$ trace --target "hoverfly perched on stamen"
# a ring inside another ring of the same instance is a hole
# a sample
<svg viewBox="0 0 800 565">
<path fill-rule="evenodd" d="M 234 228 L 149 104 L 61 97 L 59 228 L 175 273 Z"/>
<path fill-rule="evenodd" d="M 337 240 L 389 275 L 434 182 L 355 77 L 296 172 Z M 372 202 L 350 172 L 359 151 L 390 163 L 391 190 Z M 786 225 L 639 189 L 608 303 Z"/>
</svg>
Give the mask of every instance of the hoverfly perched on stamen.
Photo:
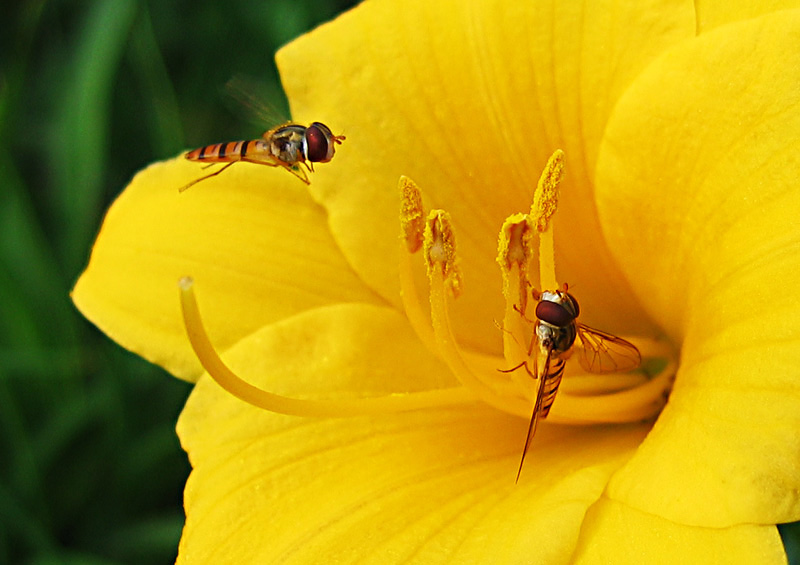
<svg viewBox="0 0 800 565">
<path fill-rule="evenodd" d="M 582 368 L 588 372 L 598 374 L 630 371 L 641 365 L 641 355 L 635 345 L 621 338 L 585 325 L 577 321 L 580 312 L 578 302 L 568 291 L 567 284 L 560 290 L 539 292 L 533 289 L 533 298 L 537 301 L 532 339 L 527 355 L 534 358 L 534 371 L 530 370 L 526 362 L 505 372 L 509 372 L 524 367 L 533 378 L 539 380 L 537 393 L 517 474 L 518 481 L 527 451 L 535 434 L 538 421 L 547 417 L 557 394 L 567 361 L 573 353 L 577 354 Z M 539 354 L 545 358 L 541 371 L 537 370 Z"/>
<path fill-rule="evenodd" d="M 180 188 L 181 192 L 197 183 L 220 174 L 234 163 L 241 161 L 276 167 L 282 167 L 297 177 L 306 184 L 310 184 L 307 173 L 300 165 L 305 166 L 308 171 L 313 172 L 313 163 L 327 163 L 333 158 L 336 144 L 341 144 L 345 137 L 334 135 L 328 126 L 317 121 L 307 127 L 289 122 L 263 133 L 262 139 L 221 143 L 205 146 L 186 153 L 185 159 L 208 163 L 226 163 L 223 167 L 216 171 L 195 180 Z"/>
</svg>

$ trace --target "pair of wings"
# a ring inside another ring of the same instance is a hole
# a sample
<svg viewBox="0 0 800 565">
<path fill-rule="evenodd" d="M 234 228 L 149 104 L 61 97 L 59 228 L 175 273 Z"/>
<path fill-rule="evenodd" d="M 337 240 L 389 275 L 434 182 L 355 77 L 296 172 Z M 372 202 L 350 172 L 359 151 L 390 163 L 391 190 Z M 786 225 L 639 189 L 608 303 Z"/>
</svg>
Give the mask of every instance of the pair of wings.
<svg viewBox="0 0 800 565">
<path fill-rule="evenodd" d="M 573 347 L 573 354 L 577 355 L 582 368 L 588 372 L 596 374 L 626 372 L 637 368 L 641 363 L 641 355 L 637 348 L 628 341 L 603 331 L 578 323 L 576 341 Z M 536 431 L 539 418 L 545 407 L 545 399 L 550 397 L 550 404 L 555 396 L 566 361 L 555 353 L 552 348 L 547 351 L 541 373 L 535 363 L 534 373 L 539 382 L 536 399 L 530 421 L 516 479 L 518 482 L 525 457 Z"/>
<path fill-rule="evenodd" d="M 255 124 L 262 125 L 266 124 L 272 127 L 262 137 L 268 139 L 268 134 L 277 129 L 291 122 L 285 113 L 266 101 L 275 98 L 275 93 L 270 91 L 266 84 L 252 77 L 240 74 L 236 74 L 224 84 L 224 93 L 237 114 L 244 114 L 247 120 Z M 276 159 L 274 166 L 283 168 L 306 184 L 311 185 L 307 173 L 298 163 L 290 164 L 284 163 Z M 313 166 L 305 165 L 309 170 L 313 171 Z"/>
<path fill-rule="evenodd" d="M 621 338 L 585 325 L 578 322 L 575 350 L 582 368 L 588 372 L 596 374 L 626 372 L 637 368 L 641 363 L 641 355 L 637 348 L 631 343 Z"/>
</svg>

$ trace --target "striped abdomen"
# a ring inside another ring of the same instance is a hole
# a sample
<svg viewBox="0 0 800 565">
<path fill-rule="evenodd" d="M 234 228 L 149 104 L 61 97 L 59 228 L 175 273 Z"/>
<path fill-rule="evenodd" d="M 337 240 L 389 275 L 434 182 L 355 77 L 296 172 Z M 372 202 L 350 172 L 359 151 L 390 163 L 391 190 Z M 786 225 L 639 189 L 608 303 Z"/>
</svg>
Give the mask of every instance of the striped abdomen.
<svg viewBox="0 0 800 565">
<path fill-rule="evenodd" d="M 269 144 L 263 140 L 248 140 L 214 144 L 205 146 L 186 153 L 185 158 L 192 161 L 213 162 L 232 162 L 244 160 L 248 160 L 259 161 L 264 158 L 272 159 Z"/>
<path fill-rule="evenodd" d="M 562 379 L 566 364 L 565 360 L 559 357 L 551 358 L 548 374 L 541 376 L 544 380 L 542 393 L 543 397 L 540 414 L 541 419 L 546 418 L 553 403 Z"/>
</svg>

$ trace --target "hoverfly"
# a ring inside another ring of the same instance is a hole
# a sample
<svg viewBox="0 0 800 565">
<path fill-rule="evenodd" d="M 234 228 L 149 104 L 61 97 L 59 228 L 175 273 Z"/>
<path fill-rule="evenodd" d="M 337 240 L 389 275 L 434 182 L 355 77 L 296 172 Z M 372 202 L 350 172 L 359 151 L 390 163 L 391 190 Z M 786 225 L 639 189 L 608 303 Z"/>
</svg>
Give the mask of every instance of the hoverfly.
<svg viewBox="0 0 800 565">
<path fill-rule="evenodd" d="M 563 290 L 538 292 L 534 289 L 533 298 L 537 301 L 533 334 L 528 354 L 534 356 L 534 371 L 530 372 L 526 362 L 510 370 L 515 370 L 524 366 L 533 377 L 539 379 L 538 390 L 517 475 L 518 481 L 527 451 L 535 434 L 538 421 L 547 417 L 556 396 L 564 371 L 567 359 L 576 351 L 582 368 L 591 373 L 607 373 L 631 371 L 641 364 L 641 356 L 638 350 L 632 343 L 608 333 L 591 328 L 576 321 L 580 312 L 578 303 L 565 284 Z M 539 355 L 535 351 L 537 344 L 544 359 L 542 370 L 537 374 L 536 360 Z"/>
<path fill-rule="evenodd" d="M 317 121 L 307 127 L 289 122 L 269 130 L 263 134 L 261 139 L 213 144 L 196 149 L 185 154 L 185 159 L 209 163 L 226 163 L 223 167 L 216 171 L 195 180 L 180 188 L 181 192 L 199 182 L 220 174 L 234 163 L 241 161 L 276 167 L 282 167 L 297 177 L 306 184 L 310 184 L 307 173 L 300 165 L 304 165 L 308 171 L 313 172 L 313 163 L 327 163 L 333 158 L 336 144 L 341 144 L 345 137 L 333 135 L 329 127 Z"/>
</svg>

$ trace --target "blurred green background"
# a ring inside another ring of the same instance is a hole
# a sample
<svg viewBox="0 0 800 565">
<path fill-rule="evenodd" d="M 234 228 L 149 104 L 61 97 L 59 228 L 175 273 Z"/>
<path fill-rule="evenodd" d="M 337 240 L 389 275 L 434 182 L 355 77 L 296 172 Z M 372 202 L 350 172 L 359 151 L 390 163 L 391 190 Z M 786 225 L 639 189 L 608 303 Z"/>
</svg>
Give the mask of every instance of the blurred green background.
<svg viewBox="0 0 800 565">
<path fill-rule="evenodd" d="M 85 262 L 105 209 L 137 170 L 152 162 L 204 144 L 259 136 L 264 128 L 234 111 L 222 88 L 228 80 L 238 75 L 255 78 L 268 102 L 288 115 L 272 59 L 276 48 L 356 3 L 351 0 L 284 0 L 268 2 L 203 2 L 180 0 L 43 0 L 4 5 L 0 19 L 0 352 L 0 563 L 56 564 L 173 563 L 183 522 L 182 490 L 189 468 L 173 429 L 190 387 L 114 344 L 78 315 L 67 295 Z M 800 527 L 782 527 L 792 562 L 800 564 Z"/>
<path fill-rule="evenodd" d="M 248 120 L 246 111 L 226 96 L 223 86 L 233 75 L 256 79 L 272 104 L 289 116 L 272 59 L 278 47 L 356 3 L 336 0 L 298 0 L 242 2 L 95 0 L 54 0 L 4 3 L 0 17 L 0 366 L 0 563 L 141 564 L 173 563 L 183 522 L 182 489 L 190 468 L 173 429 L 190 387 L 115 345 L 79 315 L 67 295 L 84 265 L 106 208 L 135 172 L 155 160 L 172 157 L 182 150 L 214 142 L 260 136 L 266 127 Z"/>
</svg>

